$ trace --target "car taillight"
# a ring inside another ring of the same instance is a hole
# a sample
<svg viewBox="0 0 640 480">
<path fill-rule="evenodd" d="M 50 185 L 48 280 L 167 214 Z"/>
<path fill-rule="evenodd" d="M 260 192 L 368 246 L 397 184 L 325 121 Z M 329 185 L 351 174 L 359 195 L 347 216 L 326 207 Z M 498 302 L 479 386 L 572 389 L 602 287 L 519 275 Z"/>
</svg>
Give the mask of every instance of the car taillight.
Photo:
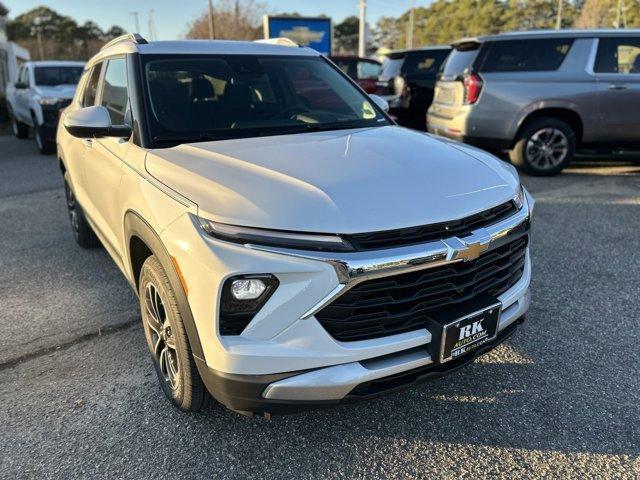
<svg viewBox="0 0 640 480">
<path fill-rule="evenodd" d="M 465 76 L 463 81 L 464 89 L 464 104 L 471 104 L 475 103 L 478 99 L 482 88 L 482 80 L 478 75 L 474 74 L 470 74 Z"/>
</svg>

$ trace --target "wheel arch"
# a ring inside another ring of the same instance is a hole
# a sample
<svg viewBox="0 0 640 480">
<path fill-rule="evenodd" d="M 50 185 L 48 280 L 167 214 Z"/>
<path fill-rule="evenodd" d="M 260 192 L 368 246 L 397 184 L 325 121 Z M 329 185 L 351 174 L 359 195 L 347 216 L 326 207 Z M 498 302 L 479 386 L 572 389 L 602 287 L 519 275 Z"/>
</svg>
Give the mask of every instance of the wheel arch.
<svg viewBox="0 0 640 480">
<path fill-rule="evenodd" d="M 519 123 L 512 146 L 517 142 L 524 128 L 531 122 L 540 118 L 554 118 L 562 120 L 569 124 L 573 129 L 576 135 L 576 142 L 579 147 L 584 133 L 584 125 L 581 116 L 573 109 L 563 106 L 554 106 L 552 107 L 546 107 L 537 109 L 524 116 Z"/>
<path fill-rule="evenodd" d="M 167 275 L 179 306 L 193 355 L 200 359 L 204 358 L 200 340 L 186 294 L 171 257 L 156 231 L 138 213 L 129 209 L 124 215 L 124 227 L 126 246 L 126 258 L 129 281 L 134 291 L 138 294 L 140 272 L 145 260 L 151 255 L 155 256 L 161 264 Z"/>
</svg>

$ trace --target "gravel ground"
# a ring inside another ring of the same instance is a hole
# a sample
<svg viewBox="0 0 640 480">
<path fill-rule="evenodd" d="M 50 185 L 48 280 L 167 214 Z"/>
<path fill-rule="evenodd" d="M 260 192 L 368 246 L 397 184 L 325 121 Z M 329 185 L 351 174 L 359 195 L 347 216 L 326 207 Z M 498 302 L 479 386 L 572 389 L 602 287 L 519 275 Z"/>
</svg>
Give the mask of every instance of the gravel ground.
<svg viewBox="0 0 640 480">
<path fill-rule="evenodd" d="M 265 420 L 240 416 L 217 405 L 200 414 L 184 414 L 172 408 L 161 394 L 146 353 L 135 298 L 104 250 L 84 251 L 74 245 L 67 223 L 61 181 L 53 158 L 38 155 L 33 141 L 22 141 L 0 136 L 0 327 L 0 478 L 146 478 L 175 475 L 187 478 L 366 478 L 593 477 L 640 478 L 640 354 L 638 343 L 640 256 L 640 164 L 582 163 L 551 179 L 522 178 L 537 200 L 532 241 L 534 262 L 533 303 L 527 322 L 505 344 L 468 367 L 443 379 L 368 403 Z"/>
</svg>

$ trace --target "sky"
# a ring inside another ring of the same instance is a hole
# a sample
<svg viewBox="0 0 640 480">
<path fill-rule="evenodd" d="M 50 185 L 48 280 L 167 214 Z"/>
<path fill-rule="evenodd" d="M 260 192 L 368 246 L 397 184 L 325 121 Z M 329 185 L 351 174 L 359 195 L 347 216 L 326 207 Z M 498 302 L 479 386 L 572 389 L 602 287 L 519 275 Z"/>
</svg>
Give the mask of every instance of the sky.
<svg viewBox="0 0 640 480">
<path fill-rule="evenodd" d="M 149 10 L 154 9 L 155 25 L 158 40 L 167 40 L 179 38 L 186 33 L 188 23 L 198 16 L 207 6 L 207 0 L 25 0 L 0 0 L 10 10 L 9 17 L 13 18 L 18 15 L 38 6 L 44 5 L 57 11 L 61 14 L 73 17 L 79 23 L 83 23 L 87 20 L 92 20 L 105 30 L 115 23 L 128 31 L 135 31 L 134 16 L 129 12 L 138 11 L 141 35 L 148 35 L 148 24 Z M 358 0 L 261 0 L 266 4 L 269 13 L 297 12 L 306 16 L 316 16 L 323 13 L 331 17 L 336 24 L 346 17 L 358 14 Z M 411 0 L 367 0 L 367 22 L 373 25 L 380 16 L 399 16 L 410 7 Z M 431 0 L 415 0 L 415 6 L 423 6 L 429 4 Z"/>
</svg>

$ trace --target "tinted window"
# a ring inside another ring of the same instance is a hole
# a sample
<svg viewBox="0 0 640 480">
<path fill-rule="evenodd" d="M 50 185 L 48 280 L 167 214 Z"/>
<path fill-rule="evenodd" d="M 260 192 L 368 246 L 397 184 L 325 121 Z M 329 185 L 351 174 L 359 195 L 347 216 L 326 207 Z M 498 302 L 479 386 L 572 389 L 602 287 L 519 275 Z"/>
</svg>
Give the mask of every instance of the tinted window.
<svg viewBox="0 0 640 480">
<path fill-rule="evenodd" d="M 466 71 L 471 69 L 479 51 L 479 45 L 477 44 L 471 48 L 467 47 L 462 49 L 456 48 L 452 51 L 443 65 L 442 72 L 442 79 L 455 79 L 463 75 Z"/>
<path fill-rule="evenodd" d="M 380 72 L 380 65 L 376 63 L 372 62 L 359 61 L 357 65 L 357 79 L 376 79 Z"/>
<path fill-rule="evenodd" d="M 238 138 L 259 135 L 275 134 L 279 132 L 300 133 L 311 130 L 348 128 L 383 125 L 387 124 L 385 117 L 373 107 L 369 99 L 353 86 L 320 57 L 287 57 L 244 55 L 222 55 L 193 58 L 162 56 L 146 56 L 145 69 L 151 110 L 153 114 L 155 137 L 160 141 L 170 133 L 190 134 L 196 140 L 211 131 L 214 138 Z"/>
<path fill-rule="evenodd" d="M 97 90 L 102 64 L 97 64 L 99 65 L 94 66 L 90 75 L 90 77 L 86 85 L 83 97 L 82 105 L 85 107 L 95 105 L 96 96 Z"/>
<path fill-rule="evenodd" d="M 627 74 L 631 73 L 640 74 L 640 38 L 602 38 L 599 42 L 598 51 L 594 71 L 600 73 L 616 73 Z"/>
<path fill-rule="evenodd" d="M 124 58 L 109 60 L 106 67 L 103 84 L 101 105 L 108 109 L 112 125 L 120 125 L 124 124 L 125 114 L 128 103 L 128 99 L 126 75 L 126 66 Z"/>
<path fill-rule="evenodd" d="M 550 71 L 558 69 L 569 51 L 572 44 L 572 39 L 530 39 L 528 40 L 498 41 L 487 44 L 487 49 L 480 67 L 480 72 L 507 72 L 530 71 Z"/>
<path fill-rule="evenodd" d="M 83 67 L 61 66 L 50 66 L 46 67 L 36 67 L 34 70 L 35 84 L 42 86 L 73 85 L 77 84 L 83 72 Z"/>
<path fill-rule="evenodd" d="M 405 57 L 403 55 L 402 57 L 386 58 L 383 63 L 381 68 L 380 77 L 383 79 L 389 79 L 400 75 L 402 66 L 404 62 Z"/>
<path fill-rule="evenodd" d="M 431 76 L 435 77 L 441 66 L 448 54 L 448 50 L 437 50 L 433 51 L 417 51 L 409 53 L 402 69 L 404 74 L 411 75 L 418 75 Z"/>
<path fill-rule="evenodd" d="M 344 73 L 352 78 L 356 79 L 357 72 L 355 67 L 356 63 L 355 60 L 347 59 L 339 59 L 334 61 L 336 64 Z"/>
</svg>

